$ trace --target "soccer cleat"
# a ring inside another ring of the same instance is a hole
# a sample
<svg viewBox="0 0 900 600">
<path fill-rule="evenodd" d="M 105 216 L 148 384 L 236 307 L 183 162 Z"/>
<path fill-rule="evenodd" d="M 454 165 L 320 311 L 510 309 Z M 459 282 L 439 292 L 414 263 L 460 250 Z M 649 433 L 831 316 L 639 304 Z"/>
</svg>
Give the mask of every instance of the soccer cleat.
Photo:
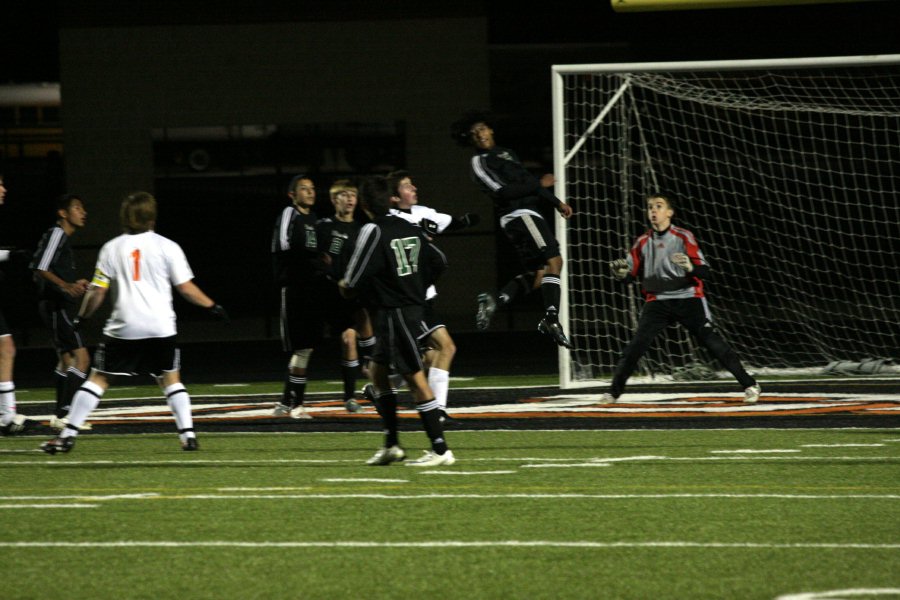
<svg viewBox="0 0 900 600">
<path fill-rule="evenodd" d="M 5 436 L 12 436 L 22 434 L 35 427 L 36 422 L 20 414 L 16 414 L 9 423 L 0 427 L 0 435 Z"/>
<path fill-rule="evenodd" d="M 603 393 L 598 400 L 598 403 L 603 404 L 613 404 L 617 402 L 618 398 L 613 396 L 608 393 Z"/>
<path fill-rule="evenodd" d="M 365 399 L 372 403 L 373 405 L 377 405 L 377 400 L 375 388 L 374 384 L 368 382 L 363 388 L 362 392 Z"/>
<path fill-rule="evenodd" d="M 294 419 L 300 419 L 298 420 L 309 419 L 314 418 L 307 412 L 306 407 L 302 404 L 301 404 L 290 410 L 290 417 Z"/>
<path fill-rule="evenodd" d="M 275 404 L 273 409 L 272 416 L 277 417 L 282 417 L 289 416 L 291 412 L 291 407 L 288 406 L 279 402 Z"/>
<path fill-rule="evenodd" d="M 354 398 L 350 398 L 344 401 L 345 409 L 350 413 L 356 413 L 361 410 L 361 406 Z"/>
<path fill-rule="evenodd" d="M 757 402 L 759 399 L 761 391 L 761 387 L 757 384 L 756 384 L 749 387 L 744 390 L 744 403 L 752 404 Z"/>
<path fill-rule="evenodd" d="M 379 466 L 388 465 L 394 462 L 398 462 L 403 461 L 406 457 L 406 452 L 400 447 L 395 445 L 388 448 L 387 447 L 379 449 L 371 458 L 366 461 L 366 464 L 372 466 Z"/>
<path fill-rule="evenodd" d="M 496 301 L 490 293 L 480 293 L 477 298 L 478 306 L 476 316 L 476 327 L 480 330 L 485 330 L 489 328 L 492 317 L 497 308 Z"/>
<path fill-rule="evenodd" d="M 44 452 L 53 455 L 57 453 L 67 453 L 71 451 L 75 444 L 75 437 L 68 437 L 64 438 L 58 437 L 41 444 L 40 449 Z"/>
<path fill-rule="evenodd" d="M 444 454 L 438 454 L 432 451 L 425 451 L 424 455 L 418 459 L 406 462 L 406 466 L 417 467 L 449 466 L 455 463 L 455 458 L 451 450 L 448 449 Z"/>
<path fill-rule="evenodd" d="M 190 437 L 185 439 L 181 442 L 182 450 L 187 451 L 195 451 L 199 450 L 199 446 L 198 441 L 196 437 Z"/>
<path fill-rule="evenodd" d="M 49 427 L 54 430 L 58 432 L 62 431 L 69 423 L 68 417 L 61 417 L 52 416 L 49 422 Z M 92 430 L 92 425 L 88 422 L 84 422 L 79 428 L 80 431 L 85 431 Z"/>
<path fill-rule="evenodd" d="M 445 409 L 439 409 L 439 418 L 440 422 L 446 425 L 451 424 L 455 424 L 455 419 L 448 414 Z"/>
<path fill-rule="evenodd" d="M 574 345 L 569 340 L 565 334 L 560 323 L 556 319 L 552 320 L 546 316 L 539 322 L 538 327 L 539 331 L 548 335 L 553 338 L 558 345 L 570 349 L 574 349 Z"/>
<path fill-rule="evenodd" d="M 374 384 L 369 383 L 364 386 L 363 391 L 363 395 L 365 399 L 369 401 L 380 415 L 380 409 L 377 398 Z"/>
</svg>

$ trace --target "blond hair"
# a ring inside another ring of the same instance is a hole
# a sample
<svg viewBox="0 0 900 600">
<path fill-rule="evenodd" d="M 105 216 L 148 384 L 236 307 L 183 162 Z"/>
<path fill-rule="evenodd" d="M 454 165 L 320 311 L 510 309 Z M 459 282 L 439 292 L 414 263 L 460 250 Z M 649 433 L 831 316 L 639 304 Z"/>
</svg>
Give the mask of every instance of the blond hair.
<svg viewBox="0 0 900 600">
<path fill-rule="evenodd" d="M 120 208 L 120 222 L 124 230 L 128 233 L 134 234 L 141 233 L 151 230 L 155 224 L 157 216 L 157 201 L 152 195 L 146 192 L 134 192 L 124 199 Z"/>
<path fill-rule="evenodd" d="M 330 197 L 333 199 L 339 194 L 345 192 L 349 192 L 358 193 L 358 188 L 348 179 L 341 179 L 335 181 L 331 186 L 329 190 Z"/>
</svg>

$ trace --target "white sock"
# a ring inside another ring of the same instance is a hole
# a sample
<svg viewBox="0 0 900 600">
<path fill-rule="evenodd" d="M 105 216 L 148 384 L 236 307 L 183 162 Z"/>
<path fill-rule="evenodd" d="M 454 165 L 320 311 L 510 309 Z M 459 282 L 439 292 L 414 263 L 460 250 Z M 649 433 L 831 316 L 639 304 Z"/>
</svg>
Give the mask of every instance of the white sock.
<svg viewBox="0 0 900 600">
<path fill-rule="evenodd" d="M 78 435 L 78 430 L 73 428 L 78 428 L 84 423 L 91 412 L 95 409 L 103 395 L 105 390 L 98 385 L 90 381 L 86 381 L 78 390 L 73 397 L 72 405 L 67 416 L 70 427 L 65 427 L 59 436 L 63 438 Z"/>
<path fill-rule="evenodd" d="M 17 411 L 15 393 L 15 387 L 12 381 L 0 382 L 0 426 L 4 426 L 9 424 L 15 416 Z"/>
<path fill-rule="evenodd" d="M 428 383 L 432 390 L 439 405 L 442 410 L 446 410 L 449 385 L 449 372 L 445 370 L 432 367 L 428 373 Z"/>
<path fill-rule="evenodd" d="M 182 383 L 175 383 L 165 388 L 164 392 L 166 396 L 168 405 L 175 419 L 178 430 L 182 441 L 187 438 L 194 437 L 190 397 L 185 387 Z M 182 432 L 186 429 L 191 431 Z"/>
</svg>

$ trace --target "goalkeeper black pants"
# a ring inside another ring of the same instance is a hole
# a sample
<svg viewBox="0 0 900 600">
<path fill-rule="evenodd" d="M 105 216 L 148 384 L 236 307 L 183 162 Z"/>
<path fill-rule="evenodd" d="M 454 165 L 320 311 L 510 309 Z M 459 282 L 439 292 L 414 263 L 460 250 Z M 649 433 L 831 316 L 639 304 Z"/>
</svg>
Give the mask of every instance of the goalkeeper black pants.
<svg viewBox="0 0 900 600">
<path fill-rule="evenodd" d="M 756 381 L 745 370 L 738 356 L 714 327 L 704 298 L 689 298 L 683 299 L 657 300 L 646 302 L 642 310 L 635 334 L 626 347 L 614 371 L 610 392 L 615 397 L 619 397 L 623 392 L 627 381 L 636 368 L 639 360 L 648 349 L 657 335 L 672 324 L 681 324 L 731 373 L 743 389 L 755 385 Z"/>
</svg>

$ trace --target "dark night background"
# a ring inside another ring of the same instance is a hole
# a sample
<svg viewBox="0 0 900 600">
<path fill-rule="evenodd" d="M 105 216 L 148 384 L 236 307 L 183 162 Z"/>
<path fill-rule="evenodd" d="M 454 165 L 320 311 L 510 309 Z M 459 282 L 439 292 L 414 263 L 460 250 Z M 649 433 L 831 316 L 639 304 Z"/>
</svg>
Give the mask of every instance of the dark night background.
<svg viewBox="0 0 900 600">
<path fill-rule="evenodd" d="M 5 5 L 2 23 L 0 82 L 15 83 L 59 80 L 58 28 L 134 25 L 252 23 L 318 20 L 371 20 L 374 27 L 382 17 L 447 17 L 485 15 L 489 24 L 489 43 L 495 45 L 545 45 L 568 48 L 574 54 L 587 54 L 584 45 L 603 45 L 610 60 L 670 60 L 845 55 L 889 53 L 900 48 L 895 29 L 900 8 L 895 0 L 749 8 L 615 13 L 607 0 L 566 0 L 530 6 L 523 2 L 462 0 L 455 2 L 417 2 L 398 0 L 374 3 L 357 0 L 278 2 L 248 5 L 198 0 L 178 3 L 167 1 L 155 2 L 111 1 L 35 2 L 16 0 Z"/>
</svg>

